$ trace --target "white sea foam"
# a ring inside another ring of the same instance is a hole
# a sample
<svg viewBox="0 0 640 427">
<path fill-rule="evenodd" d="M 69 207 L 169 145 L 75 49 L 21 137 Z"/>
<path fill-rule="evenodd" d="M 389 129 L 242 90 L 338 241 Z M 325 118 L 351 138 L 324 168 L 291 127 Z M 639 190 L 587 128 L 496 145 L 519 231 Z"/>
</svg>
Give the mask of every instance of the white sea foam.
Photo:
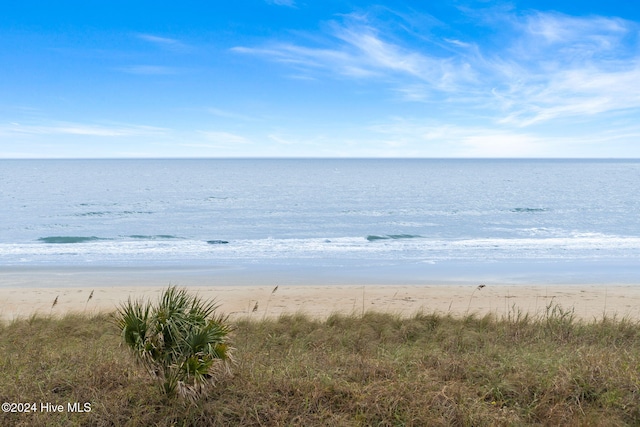
<svg viewBox="0 0 640 427">
<path fill-rule="evenodd" d="M 216 263 L 233 260 L 238 261 L 298 260 L 302 259 L 367 261 L 376 259 L 400 263 L 410 261 L 476 261 L 481 253 L 485 261 L 493 261 L 513 259 L 550 260 L 567 260 L 640 257 L 640 237 L 611 236 L 594 233 L 583 233 L 575 236 L 543 238 L 432 239 L 420 237 L 368 239 L 364 237 L 290 238 L 240 239 L 219 244 L 211 244 L 205 241 L 182 239 L 95 239 L 70 243 L 40 243 L 0 244 L 0 259 L 5 265 L 46 262 L 50 260 L 86 262 L 101 259 L 110 262 L 120 262 L 129 264 L 133 262 L 176 261 L 195 260 Z"/>
<path fill-rule="evenodd" d="M 556 263 L 579 260 L 627 260 L 640 258 L 640 185 L 640 161 L 354 160 L 119 160 L 35 161 L 0 161 L 0 264 L 9 265 L 179 263 L 266 263 L 322 265 L 339 262 L 344 268 L 377 265 L 436 265 L 449 262 L 493 263 L 513 260 Z"/>
</svg>

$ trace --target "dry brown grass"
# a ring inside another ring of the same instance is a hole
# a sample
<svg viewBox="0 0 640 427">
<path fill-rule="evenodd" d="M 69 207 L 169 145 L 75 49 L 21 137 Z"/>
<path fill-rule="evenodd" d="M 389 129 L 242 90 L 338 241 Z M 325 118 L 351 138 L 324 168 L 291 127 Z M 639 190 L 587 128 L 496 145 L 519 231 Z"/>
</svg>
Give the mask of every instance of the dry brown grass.
<svg viewBox="0 0 640 427">
<path fill-rule="evenodd" d="M 65 405 L 69 402 L 91 402 L 90 413 L 0 413 L 0 425 L 49 426 L 180 425 L 303 426 L 387 426 L 604 425 L 608 426 L 640 424 L 640 325 L 624 319 L 608 319 L 587 323 L 575 321 L 570 311 L 550 306 L 545 315 L 533 319 L 514 310 L 507 319 L 469 316 L 459 319 L 443 315 L 419 314 L 409 318 L 377 313 L 350 316 L 334 315 L 320 322 L 301 315 L 235 322 L 234 338 L 238 363 L 232 376 L 221 383 L 197 405 L 163 397 L 143 370 L 135 365 L 107 316 L 68 316 L 61 319 L 33 318 L 0 325 L 0 402 L 48 402 Z"/>
</svg>

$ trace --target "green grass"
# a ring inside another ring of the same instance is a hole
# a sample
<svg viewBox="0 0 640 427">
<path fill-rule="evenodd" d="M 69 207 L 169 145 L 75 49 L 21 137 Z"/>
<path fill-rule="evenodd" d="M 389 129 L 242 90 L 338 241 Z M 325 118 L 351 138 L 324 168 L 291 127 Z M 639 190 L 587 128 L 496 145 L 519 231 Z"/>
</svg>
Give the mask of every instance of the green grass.
<svg viewBox="0 0 640 427">
<path fill-rule="evenodd" d="M 603 425 L 640 425 L 640 324 L 626 319 L 607 319 L 589 322 L 577 322 L 572 313 L 557 306 L 548 308 L 544 315 L 533 318 L 514 309 L 507 318 L 467 316 L 463 318 L 424 313 L 407 318 L 371 312 L 360 316 L 333 315 L 321 322 L 298 314 L 274 319 L 236 321 L 232 338 L 237 362 L 230 377 L 223 379 L 199 404 L 166 397 L 120 342 L 120 337 L 109 316 L 69 316 L 59 319 L 36 317 L 0 325 L 0 402 L 48 402 L 65 405 L 70 402 L 91 402 L 91 413 L 56 413 L 0 414 L 0 425 L 49 426 L 87 425 L 92 426 L 132 425 L 185 426 L 217 425 L 222 426 L 388 426 Z"/>
</svg>

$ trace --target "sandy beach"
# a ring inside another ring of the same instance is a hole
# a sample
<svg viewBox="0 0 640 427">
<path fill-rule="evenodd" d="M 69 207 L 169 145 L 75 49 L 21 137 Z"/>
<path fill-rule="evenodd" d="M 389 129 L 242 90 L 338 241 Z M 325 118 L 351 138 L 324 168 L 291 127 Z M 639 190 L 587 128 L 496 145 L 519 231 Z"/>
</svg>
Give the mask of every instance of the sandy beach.
<svg viewBox="0 0 640 427">
<path fill-rule="evenodd" d="M 356 314 L 371 310 L 409 316 L 421 311 L 461 316 L 470 313 L 482 315 L 489 312 L 501 317 L 518 311 L 542 315 L 550 305 L 558 304 L 564 308 L 574 310 L 576 317 L 588 320 L 600 318 L 604 315 L 640 319 L 640 286 L 624 284 L 593 285 L 529 284 L 486 284 L 482 287 L 475 283 L 453 284 L 426 283 L 422 284 L 346 284 L 334 283 L 326 284 L 316 280 L 307 285 L 294 281 L 280 281 L 275 278 L 262 278 L 262 286 L 257 278 L 237 276 L 235 282 L 227 275 L 188 271 L 168 273 L 139 270 L 106 271 L 74 269 L 44 269 L 39 271 L 25 270 L 4 270 L 0 278 L 0 319 L 9 320 L 29 316 L 36 313 L 43 315 L 60 315 L 71 312 L 91 313 L 112 311 L 129 298 L 145 298 L 155 301 L 161 292 L 170 283 L 185 287 L 204 298 L 215 299 L 219 304 L 220 310 L 234 318 L 245 317 L 262 318 L 297 313 L 323 318 L 333 313 Z"/>
</svg>

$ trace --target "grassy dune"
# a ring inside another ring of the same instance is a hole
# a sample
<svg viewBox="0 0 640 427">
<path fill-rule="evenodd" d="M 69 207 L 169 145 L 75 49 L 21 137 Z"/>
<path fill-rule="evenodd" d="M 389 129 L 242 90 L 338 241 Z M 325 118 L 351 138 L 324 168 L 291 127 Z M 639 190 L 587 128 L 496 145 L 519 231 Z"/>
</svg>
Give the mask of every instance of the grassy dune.
<svg viewBox="0 0 640 427">
<path fill-rule="evenodd" d="M 196 405 L 162 396 L 145 371 L 134 363 L 108 316 L 69 316 L 59 319 L 36 317 L 0 325 L 0 402 L 36 402 L 37 413 L 0 413 L 0 425 L 49 426 L 175 425 L 310 426 L 406 426 L 585 425 L 632 425 L 640 423 L 640 324 L 623 319 L 606 319 L 586 323 L 575 320 L 571 312 L 555 306 L 539 317 L 531 318 L 515 310 L 507 318 L 475 317 L 455 318 L 443 315 L 420 314 L 407 318 L 372 312 L 355 316 L 334 315 L 321 322 L 301 315 L 235 322 L 233 337 L 237 361 L 232 376 L 222 380 L 210 395 Z M 73 413 L 67 411 L 67 403 L 91 403 L 91 412 Z M 40 412 L 41 402 L 64 405 L 63 413 Z"/>
</svg>

